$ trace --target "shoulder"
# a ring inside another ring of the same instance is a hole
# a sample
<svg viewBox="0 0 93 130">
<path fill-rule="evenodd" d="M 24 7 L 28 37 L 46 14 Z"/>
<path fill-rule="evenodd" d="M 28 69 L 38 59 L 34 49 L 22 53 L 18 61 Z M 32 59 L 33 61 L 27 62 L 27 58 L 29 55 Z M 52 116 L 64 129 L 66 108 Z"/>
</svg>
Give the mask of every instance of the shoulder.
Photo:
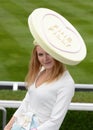
<svg viewBox="0 0 93 130">
<path fill-rule="evenodd" d="M 58 89 L 58 92 L 62 92 L 60 91 L 64 92 L 63 91 L 67 93 L 74 93 L 75 89 L 75 83 L 71 75 L 67 69 L 63 74 L 55 83 Z"/>
<path fill-rule="evenodd" d="M 61 83 L 62 84 L 69 84 L 70 83 L 74 84 L 74 81 L 71 75 L 67 69 L 61 76 L 58 80 L 57 82 Z"/>
<path fill-rule="evenodd" d="M 54 80 L 51 84 L 55 84 L 55 86 L 57 86 L 62 87 L 62 88 L 67 86 L 71 84 L 75 85 L 74 84 L 74 81 L 68 70 L 64 71 L 64 72 L 58 79 Z"/>
<path fill-rule="evenodd" d="M 60 91 L 65 91 L 63 92 L 67 94 L 66 95 L 72 94 L 71 95 L 73 96 L 74 95 L 75 87 L 75 83 L 70 73 L 68 72 L 70 71 L 65 71 L 63 75 L 60 79 L 60 81 L 59 81 L 61 85 L 60 86 L 59 92 Z"/>
</svg>

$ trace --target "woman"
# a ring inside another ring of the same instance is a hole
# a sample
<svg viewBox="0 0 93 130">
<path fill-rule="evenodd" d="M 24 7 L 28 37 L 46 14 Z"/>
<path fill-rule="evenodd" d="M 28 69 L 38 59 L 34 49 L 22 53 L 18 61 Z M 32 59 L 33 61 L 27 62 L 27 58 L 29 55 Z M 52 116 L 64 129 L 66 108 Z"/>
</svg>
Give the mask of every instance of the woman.
<svg viewBox="0 0 93 130">
<path fill-rule="evenodd" d="M 63 121 L 68 109 L 69 105 L 74 94 L 74 82 L 71 76 L 63 64 L 53 58 L 38 45 L 36 46 L 35 46 L 31 60 L 28 73 L 26 78 L 27 88 L 28 86 L 28 91 L 21 105 L 15 113 L 9 122 L 6 126 L 4 130 L 11 130 L 12 126 L 16 123 L 13 122 L 17 122 L 22 126 L 20 130 L 24 130 L 24 128 L 28 130 L 59 130 L 60 127 Z M 26 128 L 29 126 L 31 128 Z"/>
</svg>

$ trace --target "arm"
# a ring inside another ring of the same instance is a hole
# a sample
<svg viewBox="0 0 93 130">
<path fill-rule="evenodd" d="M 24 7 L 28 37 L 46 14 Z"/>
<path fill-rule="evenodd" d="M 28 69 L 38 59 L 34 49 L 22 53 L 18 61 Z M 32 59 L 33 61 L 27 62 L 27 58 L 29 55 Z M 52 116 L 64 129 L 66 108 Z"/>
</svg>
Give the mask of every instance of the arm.
<svg viewBox="0 0 93 130">
<path fill-rule="evenodd" d="M 4 130 L 11 130 L 11 128 L 16 119 L 20 114 L 21 113 L 25 111 L 26 111 L 29 98 L 29 94 L 28 91 L 20 106 L 16 111 L 13 116 L 5 127 Z"/>
<path fill-rule="evenodd" d="M 20 106 L 16 111 L 14 114 L 15 117 L 18 117 L 22 112 L 26 112 L 27 110 L 27 109 L 29 102 L 29 92 L 27 92 L 25 97 L 22 102 Z"/>
<path fill-rule="evenodd" d="M 5 127 L 4 130 L 11 130 L 12 126 L 16 119 L 17 118 L 13 116 Z"/>
<path fill-rule="evenodd" d="M 74 81 L 73 83 L 72 81 L 67 83 L 65 82 L 64 88 L 60 89 L 57 94 L 57 99 L 53 109 L 49 120 L 48 120 L 43 124 L 38 127 L 37 130 L 58 130 L 60 127 L 63 121 L 68 109 L 69 105 L 74 94 Z"/>
</svg>

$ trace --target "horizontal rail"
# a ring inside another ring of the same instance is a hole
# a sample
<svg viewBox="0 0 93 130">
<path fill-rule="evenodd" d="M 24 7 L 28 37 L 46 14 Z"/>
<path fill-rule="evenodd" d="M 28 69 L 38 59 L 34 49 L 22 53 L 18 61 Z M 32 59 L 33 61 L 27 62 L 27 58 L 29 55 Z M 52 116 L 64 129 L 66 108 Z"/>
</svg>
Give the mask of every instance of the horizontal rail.
<svg viewBox="0 0 93 130">
<path fill-rule="evenodd" d="M 69 110 L 75 110 L 80 111 L 78 110 L 83 111 L 93 111 L 93 103 L 70 103 Z"/>
<path fill-rule="evenodd" d="M 25 82 L 21 82 L 11 81 L 0 81 L 0 89 L 11 89 L 15 91 L 19 89 L 22 89 L 20 90 L 25 89 Z M 93 90 L 93 84 L 75 84 L 75 88 L 77 91 L 80 90 L 91 90 L 89 91 Z"/>
<path fill-rule="evenodd" d="M 18 108 L 20 105 L 22 101 L 10 100 L 0 100 L 0 106 L 3 106 L 5 108 Z"/>
<path fill-rule="evenodd" d="M 25 82 L 21 82 L 9 81 L 0 81 L 0 89 L 10 89 L 14 91 L 18 90 L 19 89 L 23 90 L 26 89 L 25 86 Z"/>
<path fill-rule="evenodd" d="M 69 108 L 69 110 L 80 110 L 89 111 L 93 111 L 93 103 L 77 103 L 71 102 Z M 20 105 L 22 101 L 10 100 L 0 100 L 0 106 L 1 106 L 5 108 L 18 108 Z"/>
<path fill-rule="evenodd" d="M 78 92 L 78 90 L 82 90 L 91 91 L 92 90 L 93 92 L 93 84 L 75 84 L 75 88 Z"/>
</svg>

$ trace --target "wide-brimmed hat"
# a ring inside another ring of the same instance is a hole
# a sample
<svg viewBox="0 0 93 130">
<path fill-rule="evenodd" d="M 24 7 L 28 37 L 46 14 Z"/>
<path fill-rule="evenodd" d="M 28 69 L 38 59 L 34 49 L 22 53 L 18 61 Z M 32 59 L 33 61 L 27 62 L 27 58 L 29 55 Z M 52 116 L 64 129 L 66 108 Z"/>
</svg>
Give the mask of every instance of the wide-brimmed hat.
<svg viewBox="0 0 93 130">
<path fill-rule="evenodd" d="M 70 22 L 63 17 L 63 16 L 52 10 L 45 8 L 37 8 L 39 9 L 35 9 L 30 15 L 28 19 L 28 23 L 31 33 L 35 40 L 37 44 L 41 46 L 41 48 L 42 48 L 54 58 L 59 61 L 65 64 L 71 65 L 75 65 L 79 63 L 85 58 L 86 54 L 86 47 L 84 41 L 79 33 Z"/>
</svg>

